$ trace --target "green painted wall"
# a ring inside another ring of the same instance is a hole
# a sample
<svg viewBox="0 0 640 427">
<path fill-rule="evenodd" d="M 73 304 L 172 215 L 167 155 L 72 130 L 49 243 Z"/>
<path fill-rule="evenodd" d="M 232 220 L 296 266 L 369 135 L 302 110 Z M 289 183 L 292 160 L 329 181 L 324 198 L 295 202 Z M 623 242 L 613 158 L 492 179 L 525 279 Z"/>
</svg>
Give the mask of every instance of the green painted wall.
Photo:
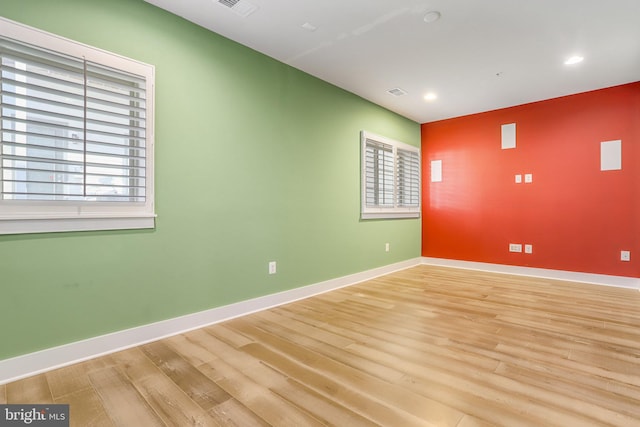
<svg viewBox="0 0 640 427">
<path fill-rule="evenodd" d="M 149 231 L 95 232 L 0 236 L 0 360 L 34 351 L 354 273 L 420 256 L 420 220 L 359 221 L 359 130 L 364 129 L 418 146 L 420 142 L 420 125 L 362 99 L 138 0 L 0 0 L 0 16 L 156 65 L 156 229 Z M 267 276 L 267 262 L 276 259 L 279 273 Z M 390 242 L 392 250 L 384 253 L 384 242 Z"/>
</svg>

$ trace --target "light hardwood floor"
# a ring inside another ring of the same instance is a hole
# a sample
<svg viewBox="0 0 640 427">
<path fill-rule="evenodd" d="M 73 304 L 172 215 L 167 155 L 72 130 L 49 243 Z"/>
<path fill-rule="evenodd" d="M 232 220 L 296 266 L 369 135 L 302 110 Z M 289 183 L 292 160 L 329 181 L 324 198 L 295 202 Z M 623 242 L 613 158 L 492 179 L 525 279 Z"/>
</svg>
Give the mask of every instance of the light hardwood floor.
<svg viewBox="0 0 640 427">
<path fill-rule="evenodd" d="M 427 266 L 420 266 L 335 291 L 1 386 L 0 403 L 70 403 L 72 426 L 322 426 L 490 426 L 640 426 L 640 291 Z"/>
</svg>

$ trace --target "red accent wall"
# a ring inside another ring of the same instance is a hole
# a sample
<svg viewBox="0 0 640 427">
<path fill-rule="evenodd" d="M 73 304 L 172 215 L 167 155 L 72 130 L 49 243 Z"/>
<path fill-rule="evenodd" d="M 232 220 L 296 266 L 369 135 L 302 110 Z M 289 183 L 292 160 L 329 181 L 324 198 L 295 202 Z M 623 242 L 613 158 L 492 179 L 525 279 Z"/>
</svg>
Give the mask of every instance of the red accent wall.
<svg viewBox="0 0 640 427">
<path fill-rule="evenodd" d="M 633 277 L 640 277 L 640 82 L 422 125 L 423 191 L 422 256 Z M 622 170 L 600 171 L 600 142 L 622 139 Z M 517 144 L 515 149 L 501 149 L 501 124 L 516 123 Z M 430 182 L 431 160 L 442 160 L 442 182 Z M 509 252 L 509 243 L 532 244 L 532 254 Z M 620 261 L 620 250 L 630 250 L 631 262 Z M 533 174 L 533 183 L 524 183 L 524 174 Z M 515 174 L 523 175 L 523 183 L 515 183 Z"/>
</svg>

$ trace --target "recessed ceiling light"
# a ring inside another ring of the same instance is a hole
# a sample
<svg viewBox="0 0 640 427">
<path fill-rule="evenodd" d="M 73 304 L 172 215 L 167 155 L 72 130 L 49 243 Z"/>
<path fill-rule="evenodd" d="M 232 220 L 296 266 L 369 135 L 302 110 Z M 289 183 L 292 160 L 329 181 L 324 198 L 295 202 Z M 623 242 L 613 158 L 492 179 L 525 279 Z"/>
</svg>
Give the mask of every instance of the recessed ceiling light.
<svg viewBox="0 0 640 427">
<path fill-rule="evenodd" d="M 437 99 L 437 94 L 433 92 L 430 92 L 424 95 L 424 99 L 427 101 L 433 101 Z"/>
<path fill-rule="evenodd" d="M 432 23 L 440 19 L 441 15 L 441 13 L 437 11 L 430 11 L 425 14 L 424 18 L 424 22 L 428 23 Z"/>
<path fill-rule="evenodd" d="M 575 55 L 568 58 L 564 63 L 566 65 L 572 65 L 577 64 L 583 61 L 584 59 L 584 57 L 579 55 Z"/>
</svg>

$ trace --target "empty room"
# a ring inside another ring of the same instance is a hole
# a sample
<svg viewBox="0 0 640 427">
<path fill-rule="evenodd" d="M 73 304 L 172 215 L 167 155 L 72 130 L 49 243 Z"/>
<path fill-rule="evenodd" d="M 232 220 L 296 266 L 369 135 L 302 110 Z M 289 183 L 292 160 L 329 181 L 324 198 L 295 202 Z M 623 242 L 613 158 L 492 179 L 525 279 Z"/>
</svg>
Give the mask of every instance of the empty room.
<svg viewBox="0 0 640 427">
<path fill-rule="evenodd" d="M 487 0 L 348 0 L 0 0 L 0 426 L 563 426 L 640 426 L 640 25 L 638 0 Z"/>
</svg>

